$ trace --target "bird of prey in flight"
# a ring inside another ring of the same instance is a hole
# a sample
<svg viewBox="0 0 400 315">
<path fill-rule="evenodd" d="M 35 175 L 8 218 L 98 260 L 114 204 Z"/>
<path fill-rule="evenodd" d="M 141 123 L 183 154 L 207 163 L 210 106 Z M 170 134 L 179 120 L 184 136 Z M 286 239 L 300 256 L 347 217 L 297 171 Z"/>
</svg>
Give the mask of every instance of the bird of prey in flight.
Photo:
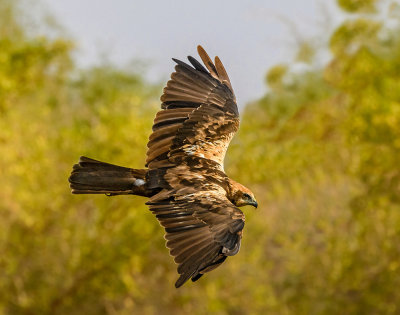
<svg viewBox="0 0 400 315">
<path fill-rule="evenodd" d="M 214 269 L 224 262 L 227 257 L 237 254 L 239 250 L 245 219 L 244 215 L 238 207 L 249 205 L 257 207 L 257 203 L 253 194 L 249 189 L 229 178 L 224 171 L 224 158 L 229 144 L 239 126 L 239 114 L 233 90 L 225 68 L 217 56 L 213 62 L 202 47 L 198 45 L 198 52 L 205 66 L 191 56 L 187 57 L 191 65 L 178 60 L 173 59 L 177 65 L 161 96 L 161 109 L 156 115 L 149 140 L 145 169 L 134 169 L 109 164 L 85 157 L 81 157 L 78 164 L 74 165 L 69 181 L 73 194 L 95 194 L 118 195 L 129 194 L 149 197 L 147 204 L 165 230 L 166 245 L 178 266 L 177 270 L 180 276 L 174 286 L 179 287 L 189 279 L 196 281 L 205 273 Z"/>
</svg>

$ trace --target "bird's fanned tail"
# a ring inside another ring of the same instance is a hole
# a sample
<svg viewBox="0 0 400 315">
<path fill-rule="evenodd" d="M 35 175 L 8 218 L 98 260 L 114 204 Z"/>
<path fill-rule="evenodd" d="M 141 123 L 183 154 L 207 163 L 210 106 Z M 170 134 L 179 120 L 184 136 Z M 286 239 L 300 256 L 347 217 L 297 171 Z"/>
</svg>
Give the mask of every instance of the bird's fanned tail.
<svg viewBox="0 0 400 315">
<path fill-rule="evenodd" d="M 82 156 L 79 161 L 79 163 L 74 165 L 73 170 L 69 179 L 71 189 L 73 194 L 99 194 L 116 195 L 131 194 L 148 197 L 152 195 L 151 191 L 146 189 L 146 169 L 135 169 L 118 166 L 111 164 L 102 162 Z"/>
</svg>

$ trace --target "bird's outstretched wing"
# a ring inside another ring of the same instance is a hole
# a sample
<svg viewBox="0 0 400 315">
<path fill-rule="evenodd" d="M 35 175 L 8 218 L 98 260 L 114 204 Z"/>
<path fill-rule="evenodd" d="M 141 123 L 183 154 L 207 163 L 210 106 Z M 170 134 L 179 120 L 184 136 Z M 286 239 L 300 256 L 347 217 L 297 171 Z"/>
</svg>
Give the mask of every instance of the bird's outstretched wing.
<svg viewBox="0 0 400 315">
<path fill-rule="evenodd" d="M 149 200 L 148 205 L 166 231 L 165 237 L 167 246 L 177 265 L 180 276 L 174 286 L 179 287 L 191 277 L 194 282 L 204 274 L 216 268 L 229 256 L 235 255 L 239 251 L 241 238 L 245 220 L 243 213 L 228 200 L 222 187 L 212 183 L 197 173 L 185 173 L 187 179 L 193 176 L 193 184 L 186 186 L 183 179 L 175 172 L 180 171 L 173 168 L 168 170 L 164 177 L 171 188 L 163 190 Z M 198 186 L 203 186 L 207 190 L 199 190 Z"/>
<path fill-rule="evenodd" d="M 147 176 L 149 189 L 161 190 L 149 200 L 148 205 L 166 231 L 167 246 L 178 265 L 178 272 L 180 276 L 175 285 L 179 287 L 190 278 L 195 281 L 205 273 L 218 267 L 228 256 L 236 254 L 239 250 L 244 220 L 244 214 L 226 198 L 228 177 L 223 173 L 223 162 L 228 145 L 239 126 L 239 114 L 231 84 L 221 61 L 216 56 L 214 64 L 200 45 L 198 51 L 205 67 L 192 57 L 187 57 L 192 66 L 174 59 L 177 64 L 161 98 L 162 110 L 157 113 L 149 141 L 146 163 L 149 169 Z"/>
<path fill-rule="evenodd" d="M 167 84 L 161 97 L 162 105 L 162 110 L 157 113 L 153 126 L 153 132 L 149 138 L 146 165 L 151 169 L 176 165 L 176 159 L 185 156 L 197 156 L 215 161 L 223 170 L 223 162 L 227 148 L 234 134 L 239 128 L 239 114 L 235 98 L 229 78 L 219 58 L 215 58 L 214 64 L 202 47 L 198 45 L 198 52 L 206 67 L 200 64 L 197 60 L 189 55 L 188 59 L 192 66 L 178 60 L 174 59 L 177 64 L 175 70 Z"/>
</svg>

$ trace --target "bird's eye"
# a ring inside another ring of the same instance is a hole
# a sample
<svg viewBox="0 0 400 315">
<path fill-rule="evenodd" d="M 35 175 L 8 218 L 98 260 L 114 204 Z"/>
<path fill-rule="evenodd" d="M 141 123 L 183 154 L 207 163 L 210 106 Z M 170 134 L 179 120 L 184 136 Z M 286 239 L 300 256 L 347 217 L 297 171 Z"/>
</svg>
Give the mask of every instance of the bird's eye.
<svg viewBox="0 0 400 315">
<path fill-rule="evenodd" d="M 249 194 L 245 193 L 244 192 L 243 197 L 246 199 L 251 199 L 251 196 Z"/>
</svg>

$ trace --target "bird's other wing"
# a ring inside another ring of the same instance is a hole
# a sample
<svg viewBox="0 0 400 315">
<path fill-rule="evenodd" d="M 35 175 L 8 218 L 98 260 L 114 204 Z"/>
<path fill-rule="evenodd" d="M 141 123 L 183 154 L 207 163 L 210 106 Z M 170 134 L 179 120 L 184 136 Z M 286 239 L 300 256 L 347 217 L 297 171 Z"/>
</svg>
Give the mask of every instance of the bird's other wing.
<svg viewBox="0 0 400 315">
<path fill-rule="evenodd" d="M 153 126 L 153 132 L 149 138 L 146 165 L 151 169 L 176 165 L 176 158 L 184 156 L 197 156 L 215 161 L 223 168 L 223 161 L 229 143 L 239 126 L 239 114 L 235 98 L 229 78 L 220 60 L 216 56 L 214 64 L 202 47 L 198 45 L 198 52 L 206 67 L 192 57 L 187 57 L 192 66 L 178 60 L 172 59 L 177 63 L 175 70 L 167 84 L 161 97 L 162 105 L 162 110 L 157 113 Z"/>
<path fill-rule="evenodd" d="M 174 286 L 179 287 L 191 277 L 194 282 L 205 273 L 217 268 L 228 256 L 234 255 L 239 251 L 242 232 L 244 225 L 244 214 L 226 198 L 225 192 L 221 186 L 205 182 L 201 185 L 202 178 L 197 174 L 192 174 L 194 185 L 186 185 L 185 180 L 181 180 L 180 184 L 169 183 L 173 186 L 170 190 L 165 189 L 154 196 L 147 203 L 165 230 L 166 245 L 178 266 L 178 273 L 181 275 Z M 197 184 L 203 186 L 208 190 L 198 190 Z M 191 175 L 186 173 L 186 181 Z M 165 177 L 168 182 L 168 173 Z"/>
</svg>

